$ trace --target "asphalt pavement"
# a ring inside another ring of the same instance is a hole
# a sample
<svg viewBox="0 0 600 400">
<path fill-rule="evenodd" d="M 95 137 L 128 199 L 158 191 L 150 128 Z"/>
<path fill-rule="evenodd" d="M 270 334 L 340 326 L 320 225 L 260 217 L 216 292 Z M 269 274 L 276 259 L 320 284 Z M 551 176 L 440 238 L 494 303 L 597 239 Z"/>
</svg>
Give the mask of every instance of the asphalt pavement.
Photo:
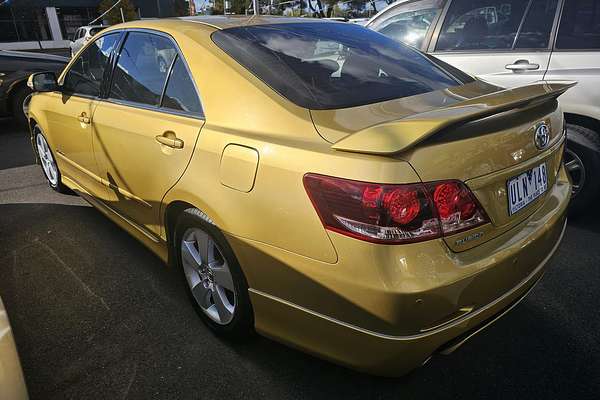
<svg viewBox="0 0 600 400">
<path fill-rule="evenodd" d="M 599 399 L 600 395 L 600 212 L 593 212 L 569 223 L 566 235 L 543 280 L 519 306 L 449 356 L 436 356 L 425 366 L 404 377 L 395 379 L 375 377 L 347 370 L 258 336 L 245 344 L 233 344 L 215 337 L 201 322 L 190 305 L 180 273 L 168 267 L 143 246 L 78 197 L 54 193 L 46 184 L 40 168 L 35 165 L 27 133 L 16 128 L 10 120 L 0 120 L 0 294 L 9 312 L 31 399 L 236 399 L 333 398 L 356 399 L 469 399 L 473 398 L 560 399 Z"/>
</svg>

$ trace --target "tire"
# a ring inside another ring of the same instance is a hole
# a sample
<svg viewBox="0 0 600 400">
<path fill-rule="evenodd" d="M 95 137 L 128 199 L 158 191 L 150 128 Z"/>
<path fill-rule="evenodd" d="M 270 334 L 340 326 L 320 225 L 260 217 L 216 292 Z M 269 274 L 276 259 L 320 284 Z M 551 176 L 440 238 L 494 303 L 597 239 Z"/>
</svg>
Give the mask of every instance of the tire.
<svg viewBox="0 0 600 400">
<path fill-rule="evenodd" d="M 36 154 L 37 157 L 45 177 L 50 187 L 57 192 L 64 194 L 69 194 L 71 193 L 70 189 L 63 184 L 61 180 L 61 175 L 53 153 L 40 127 L 36 124 L 33 128 L 34 139 Z"/>
<path fill-rule="evenodd" d="M 184 211 L 179 218 L 176 225 L 174 247 L 177 265 L 181 269 L 191 301 L 197 313 L 209 328 L 217 334 L 235 340 L 242 340 L 252 337 L 254 332 L 254 316 L 248 293 L 248 284 L 236 258 L 232 250 L 221 231 L 212 222 L 208 217 L 199 210 L 190 208 Z M 206 235 L 207 246 L 197 245 L 206 241 L 202 235 Z M 199 251 L 201 247 L 209 249 L 205 252 Z M 231 280 L 225 277 L 228 270 Z"/>
<path fill-rule="evenodd" d="M 567 148 L 565 152 L 565 166 L 570 176 L 573 183 L 573 189 L 571 203 L 569 212 L 571 216 L 577 216 L 588 210 L 592 203 L 597 199 L 600 194 L 600 134 L 593 131 L 587 128 L 571 124 L 567 124 Z"/>
<path fill-rule="evenodd" d="M 19 126 L 23 127 L 27 127 L 28 123 L 28 116 L 24 112 L 25 102 L 29 102 L 32 90 L 24 84 L 16 89 L 12 94 L 11 99 L 11 109 L 13 117 Z"/>
</svg>

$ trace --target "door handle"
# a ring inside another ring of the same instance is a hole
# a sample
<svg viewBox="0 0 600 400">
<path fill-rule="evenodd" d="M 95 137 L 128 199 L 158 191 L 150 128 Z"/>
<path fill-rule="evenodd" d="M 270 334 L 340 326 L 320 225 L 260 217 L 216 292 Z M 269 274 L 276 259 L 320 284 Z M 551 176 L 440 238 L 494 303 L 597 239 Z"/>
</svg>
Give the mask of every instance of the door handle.
<svg viewBox="0 0 600 400">
<path fill-rule="evenodd" d="M 505 68 L 514 72 L 521 72 L 528 71 L 537 70 L 541 67 L 540 66 L 539 64 L 531 63 L 527 60 L 518 60 L 514 62 L 516 63 L 506 65 Z"/>
<path fill-rule="evenodd" d="M 82 112 L 77 118 L 79 121 L 85 124 L 89 124 L 91 121 L 91 120 L 87 115 L 85 112 Z"/>
<path fill-rule="evenodd" d="M 155 140 L 159 143 L 166 146 L 177 149 L 182 149 L 184 146 L 184 142 L 183 140 L 176 137 L 174 133 L 169 131 L 170 132 L 166 132 L 162 135 L 159 135 L 155 136 Z"/>
</svg>

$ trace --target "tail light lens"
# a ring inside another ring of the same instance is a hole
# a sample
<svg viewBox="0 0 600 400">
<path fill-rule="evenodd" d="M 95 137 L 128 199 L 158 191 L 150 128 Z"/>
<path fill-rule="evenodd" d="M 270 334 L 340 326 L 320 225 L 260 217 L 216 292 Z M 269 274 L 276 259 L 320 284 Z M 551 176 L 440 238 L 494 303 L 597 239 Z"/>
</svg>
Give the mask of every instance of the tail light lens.
<svg viewBox="0 0 600 400">
<path fill-rule="evenodd" d="M 304 177 L 304 184 L 308 194 L 322 222 L 327 229 L 349 236 L 374 243 L 397 244 L 424 241 L 467 230 L 488 222 L 487 216 L 468 188 L 460 181 L 444 181 L 425 184 L 420 183 L 398 185 L 376 184 L 307 173 Z"/>
</svg>

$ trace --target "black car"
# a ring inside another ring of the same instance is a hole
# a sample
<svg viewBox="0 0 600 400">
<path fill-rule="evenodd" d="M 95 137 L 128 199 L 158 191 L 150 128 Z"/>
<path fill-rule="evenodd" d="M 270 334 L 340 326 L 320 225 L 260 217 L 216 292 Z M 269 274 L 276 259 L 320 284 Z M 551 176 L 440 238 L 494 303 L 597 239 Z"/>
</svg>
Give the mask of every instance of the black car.
<svg viewBox="0 0 600 400">
<path fill-rule="evenodd" d="M 55 55 L 25 52 L 7 51 L 0 51 L 0 115 L 13 115 L 16 120 L 21 124 L 26 125 L 27 119 L 24 113 L 28 103 L 31 92 L 26 83 L 29 76 L 32 72 L 51 71 L 59 74 L 69 61 L 69 58 Z"/>
</svg>

